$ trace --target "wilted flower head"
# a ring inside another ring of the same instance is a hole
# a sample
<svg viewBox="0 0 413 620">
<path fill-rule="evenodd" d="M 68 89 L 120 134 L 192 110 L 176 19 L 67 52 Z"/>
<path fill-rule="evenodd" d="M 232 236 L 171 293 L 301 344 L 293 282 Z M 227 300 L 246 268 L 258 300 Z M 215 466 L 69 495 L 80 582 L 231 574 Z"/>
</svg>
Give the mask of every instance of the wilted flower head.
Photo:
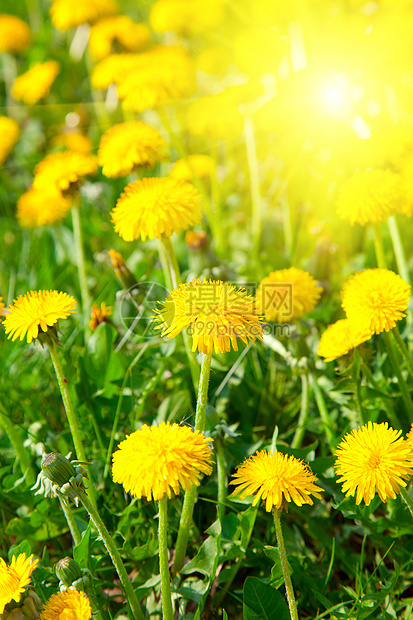
<svg viewBox="0 0 413 620">
<path fill-rule="evenodd" d="M 392 329 L 405 315 L 411 292 L 411 287 L 397 274 L 386 269 L 368 269 L 351 277 L 345 285 L 342 294 L 342 306 L 347 316 L 351 321 L 366 324 L 373 333 L 378 333 Z"/>
<path fill-rule="evenodd" d="M 150 32 L 148 28 L 145 24 L 137 23 L 128 17 L 123 15 L 103 19 L 92 26 L 90 31 L 89 42 L 90 53 L 95 60 L 100 60 L 108 56 L 112 53 L 114 45 L 119 46 L 129 52 L 138 52 L 145 48 L 150 42 Z"/>
<path fill-rule="evenodd" d="M 26 587 L 30 582 L 30 578 L 38 563 L 38 560 L 34 560 L 32 555 L 26 558 L 26 554 L 22 553 L 17 556 L 13 556 L 10 565 L 7 565 L 5 561 L 0 557 L 0 614 L 3 614 L 6 605 L 12 601 L 19 602 Z"/>
<path fill-rule="evenodd" d="M 14 15 L 4 14 L 0 14 L 0 53 L 5 52 L 18 52 L 28 47 L 31 42 L 31 36 L 30 29 L 27 23 L 26 23 Z"/>
<path fill-rule="evenodd" d="M 125 188 L 124 192 L 118 200 L 115 208 L 111 213 L 116 232 L 126 241 L 132 241 L 139 238 L 144 239 L 160 238 L 164 235 L 169 237 L 175 232 L 186 229 L 199 221 L 201 217 L 200 196 L 192 184 L 165 177 L 146 178 L 131 183 Z"/>
<path fill-rule="evenodd" d="M 195 154 L 187 156 L 187 159 L 180 159 L 176 162 L 171 170 L 170 175 L 173 178 L 185 181 L 192 181 L 194 176 L 203 179 L 209 179 L 213 173 L 215 167 L 214 160 L 208 155 Z"/>
<path fill-rule="evenodd" d="M 185 48 L 177 46 L 165 46 L 159 45 L 147 52 L 142 53 L 132 71 L 119 82 L 119 96 L 122 100 L 124 109 L 140 112 L 157 107 L 159 105 L 165 105 L 173 100 L 189 97 L 195 90 L 196 85 L 195 74 L 195 68 L 192 60 Z"/>
<path fill-rule="evenodd" d="M 180 34 L 187 35 L 201 33 L 208 29 L 216 27 L 224 18 L 224 12 L 225 4 L 223 0 L 211 0 L 208 4 L 207 11 L 204 0 L 157 0 L 152 6 L 149 18 L 150 24 L 155 32 L 161 32 L 172 31 Z"/>
<path fill-rule="evenodd" d="M 77 183 L 83 176 L 95 174 L 97 170 L 97 157 L 90 155 L 86 155 L 68 150 L 68 151 L 50 154 L 45 157 L 35 168 L 35 175 L 33 183 L 33 188 L 43 190 L 53 188 L 53 187 L 62 192 L 70 189 L 71 183 Z"/>
<path fill-rule="evenodd" d="M 320 498 L 322 489 L 316 485 L 317 479 L 307 464 L 293 456 L 289 456 L 278 452 L 268 452 L 263 450 L 248 458 L 240 465 L 233 476 L 232 485 L 238 485 L 238 489 L 233 494 L 241 493 L 241 499 L 249 495 L 255 495 L 252 505 L 257 505 L 261 499 L 265 501 L 265 507 L 267 512 L 271 511 L 273 507 L 280 509 L 284 501 L 289 502 L 293 501 L 296 505 L 313 504 L 312 496 Z"/>
<path fill-rule="evenodd" d="M 260 313 L 265 314 L 266 321 L 283 323 L 295 319 L 300 318 L 313 310 L 319 299 L 323 290 L 309 273 L 294 267 L 289 268 L 272 272 L 265 278 L 261 282 L 257 290 L 257 305 Z"/>
<path fill-rule="evenodd" d="M 113 310 L 112 306 L 106 306 L 105 302 L 102 302 L 100 307 L 95 304 L 92 305 L 91 314 L 91 318 L 89 324 L 91 330 L 94 331 L 97 329 L 98 325 L 102 323 L 107 322 L 107 318 L 112 314 Z"/>
<path fill-rule="evenodd" d="M 19 336 L 21 341 L 26 337 L 28 343 L 39 336 L 39 327 L 42 332 L 47 332 L 49 328 L 55 325 L 59 319 L 65 319 L 71 314 L 75 312 L 76 303 L 74 298 L 65 293 L 52 290 L 48 291 L 32 291 L 20 296 L 8 307 L 6 317 L 3 323 L 6 333 L 9 339 L 16 340 Z"/>
<path fill-rule="evenodd" d="M 165 151 L 167 144 L 158 131 L 149 125 L 140 121 L 132 121 L 115 125 L 105 132 L 100 141 L 98 156 L 98 161 L 104 175 L 111 178 L 125 176 L 140 166 L 152 166 L 157 162 L 163 161 L 166 156 Z"/>
<path fill-rule="evenodd" d="M 327 327 L 327 329 L 322 335 L 319 344 L 318 351 L 318 355 L 325 358 L 326 363 L 332 361 L 348 353 L 350 350 L 355 348 L 372 337 L 373 333 L 368 327 L 364 326 L 359 322 L 355 322 L 348 319 L 342 319 Z"/>
<path fill-rule="evenodd" d="M 84 593 L 77 590 L 67 590 L 51 596 L 44 608 L 40 616 L 40 620 L 90 620 L 92 614 L 92 610 L 90 602 L 88 598 Z"/>
<path fill-rule="evenodd" d="M 72 206 L 70 201 L 62 195 L 60 191 L 52 188 L 41 189 L 31 189 L 24 193 L 19 199 L 17 203 L 17 218 L 20 226 L 31 228 L 56 224 L 62 221 Z"/>
<path fill-rule="evenodd" d="M 367 424 L 347 434 L 337 448 L 335 467 L 339 482 L 343 483 L 342 489 L 346 496 L 356 496 L 356 503 L 360 504 L 363 499 L 368 506 L 377 492 L 384 503 L 390 496 L 393 500 L 400 491 L 400 487 L 405 487 L 407 481 L 413 473 L 413 451 L 411 445 L 400 436 L 402 431 L 389 428 L 387 423 L 380 424 L 369 422 Z"/>
<path fill-rule="evenodd" d="M 255 305 L 255 298 L 250 296 L 246 290 L 220 281 L 202 281 L 197 279 L 185 284 L 181 284 L 179 288 L 172 291 L 166 300 L 162 304 L 163 308 L 155 312 L 154 320 L 161 324 L 156 328 L 162 330 L 162 335 L 172 338 L 189 326 L 193 341 L 192 351 L 198 350 L 203 353 L 220 353 L 229 352 L 232 344 L 233 350 L 238 350 L 237 338 L 240 338 L 247 346 L 257 338 L 262 339 L 262 326 Z"/>
<path fill-rule="evenodd" d="M 382 170 L 377 169 L 361 171 L 355 174 L 343 185 L 338 196 L 337 205 L 337 212 L 344 219 L 349 220 L 352 224 L 356 222 L 362 224 L 371 223 L 375 224 L 385 220 L 390 216 L 400 211 L 405 201 L 402 176 L 390 170 Z"/>
<path fill-rule="evenodd" d="M 48 95 L 52 84 L 61 69 L 55 60 L 50 60 L 43 63 L 37 63 L 30 68 L 27 72 L 16 78 L 12 88 L 12 94 L 15 99 L 29 105 L 35 104 L 41 99 Z"/>
<path fill-rule="evenodd" d="M 113 0 L 54 0 L 50 10 L 51 18 L 53 26 L 63 31 L 87 23 L 92 23 L 104 17 L 116 14 L 118 10 L 117 3 Z"/>
<path fill-rule="evenodd" d="M 113 477 L 114 481 L 122 484 L 126 492 L 130 492 L 135 497 L 159 500 L 166 496 L 170 498 L 172 493 L 179 494 L 181 489 L 188 490 L 194 485 L 198 485 L 202 473 L 209 475 L 212 471 L 212 453 L 210 443 L 213 439 L 207 438 L 198 431 L 193 431 L 190 427 L 162 422 L 159 426 L 144 426 L 130 435 L 118 445 L 118 449 L 113 455 Z"/>
<path fill-rule="evenodd" d="M 20 135 L 20 126 L 15 120 L 5 116 L 0 116 L 0 134 L 1 138 L 0 143 L 0 167 L 5 162 L 9 154 L 18 140 Z"/>
</svg>

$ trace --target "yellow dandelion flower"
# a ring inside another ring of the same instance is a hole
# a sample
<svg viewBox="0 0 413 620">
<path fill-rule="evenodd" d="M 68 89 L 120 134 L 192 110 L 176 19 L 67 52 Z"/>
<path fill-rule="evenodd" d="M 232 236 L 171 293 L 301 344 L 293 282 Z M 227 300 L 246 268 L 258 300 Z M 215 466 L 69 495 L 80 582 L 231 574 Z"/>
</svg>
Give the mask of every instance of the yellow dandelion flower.
<svg viewBox="0 0 413 620">
<path fill-rule="evenodd" d="M 0 53 L 5 52 L 18 52 L 28 47 L 31 42 L 31 36 L 30 29 L 27 23 L 26 23 L 14 15 L 4 14 L 0 14 Z"/>
<path fill-rule="evenodd" d="M 92 57 L 96 60 L 100 60 L 109 56 L 112 52 L 114 46 L 119 46 L 124 50 L 130 52 L 137 52 L 147 47 L 150 41 L 150 32 L 148 28 L 145 24 L 135 22 L 127 16 L 120 15 L 118 16 L 105 19 L 98 22 L 91 27 L 89 39 L 89 49 Z"/>
<path fill-rule="evenodd" d="M 62 147 L 67 149 L 73 151 L 80 153 L 84 155 L 90 155 L 92 151 L 93 147 L 91 139 L 87 136 L 79 132 L 72 132 L 70 133 L 62 133 L 57 136 L 52 140 L 52 144 L 58 147 Z"/>
<path fill-rule="evenodd" d="M 5 162 L 9 154 L 18 140 L 20 135 L 20 127 L 18 123 L 13 119 L 4 116 L 0 116 L 0 134 L 1 138 L 0 145 L 0 167 Z"/>
<path fill-rule="evenodd" d="M 50 10 L 52 24 L 57 28 L 64 31 L 82 24 L 95 22 L 99 19 L 113 15 L 118 12 L 118 4 L 113 0 L 54 0 Z"/>
<path fill-rule="evenodd" d="M 115 231 L 126 241 L 132 241 L 139 238 L 143 240 L 147 239 L 160 238 L 164 235 L 169 237 L 175 232 L 186 229 L 201 220 L 200 196 L 192 184 L 165 177 L 158 178 L 145 178 L 129 184 L 119 198 L 115 208 L 111 213 Z"/>
<path fill-rule="evenodd" d="M 52 290 L 48 291 L 42 290 L 40 291 L 31 291 L 23 295 L 19 295 L 7 309 L 5 312 L 5 319 L 3 324 L 8 338 L 14 341 L 19 337 L 21 342 L 26 336 L 28 344 L 39 335 L 39 329 L 44 332 L 57 323 L 59 319 L 65 319 L 71 314 L 75 312 L 76 302 L 74 298 L 65 293 Z"/>
<path fill-rule="evenodd" d="M 413 473 L 413 451 L 409 443 L 400 436 L 402 431 L 389 428 L 387 423 L 369 423 L 347 434 L 337 448 L 335 468 L 338 481 L 343 483 L 342 490 L 346 497 L 356 495 L 356 504 L 360 504 L 363 499 L 368 506 L 377 492 L 384 503 L 390 496 L 393 500 L 400 491 L 400 486 L 405 487 L 407 481 Z"/>
<path fill-rule="evenodd" d="M 107 322 L 107 317 L 111 315 L 113 311 L 113 307 L 109 306 L 106 306 L 105 302 L 102 302 L 100 307 L 95 304 L 92 305 L 91 314 L 91 318 L 89 324 L 91 330 L 94 331 L 97 329 L 98 325 L 102 323 Z"/>
<path fill-rule="evenodd" d="M 378 333 L 392 329 L 405 315 L 411 292 L 411 288 L 398 274 L 386 269 L 370 269 L 353 275 L 345 285 L 342 294 L 342 306 L 347 316 L 351 321 L 366 324 L 373 333 Z"/>
<path fill-rule="evenodd" d="M 260 313 L 265 314 L 266 320 L 270 322 L 277 322 L 282 323 L 294 319 L 300 318 L 313 310 L 319 299 L 323 291 L 322 287 L 318 286 L 317 282 L 308 272 L 292 267 L 292 268 L 280 270 L 272 272 L 265 278 L 261 282 L 257 290 L 257 303 Z"/>
<path fill-rule="evenodd" d="M 364 170 L 355 174 L 344 184 L 339 193 L 337 201 L 337 212 L 344 219 L 349 220 L 352 224 L 356 222 L 360 224 L 373 223 L 378 223 L 397 213 L 405 202 L 402 176 L 390 170 L 376 170 Z"/>
<path fill-rule="evenodd" d="M 234 494 L 241 492 L 241 498 L 251 495 L 255 495 L 252 505 L 257 505 L 261 499 L 265 501 L 265 508 L 268 513 L 274 508 L 280 509 L 284 501 L 293 502 L 299 506 L 306 504 L 314 504 L 311 495 L 319 499 L 321 495 L 322 489 L 316 485 L 317 479 L 307 464 L 293 456 L 289 456 L 278 452 L 267 452 L 263 450 L 248 458 L 239 466 L 233 477 L 232 485 L 239 485 Z"/>
<path fill-rule="evenodd" d="M 54 187 L 63 192 L 70 189 L 71 184 L 80 181 L 83 176 L 96 174 L 97 168 L 97 157 L 89 155 L 84 155 L 80 153 L 68 150 L 68 151 L 51 154 L 47 156 L 36 166 L 33 184 L 34 189 L 49 189 Z"/>
<path fill-rule="evenodd" d="M 209 475 L 212 471 L 212 453 L 211 438 L 207 438 L 199 431 L 193 431 L 190 427 L 162 422 L 159 426 L 152 426 L 144 425 L 141 429 L 134 432 L 118 445 L 118 449 L 113 455 L 113 467 L 112 472 L 114 481 L 123 485 L 125 491 L 138 498 L 144 497 L 156 500 L 162 499 L 166 496 L 170 499 L 172 492 L 179 495 L 181 486 L 186 492 L 194 485 L 199 485 L 202 473 Z"/>
<path fill-rule="evenodd" d="M 410 429 L 406 437 L 406 439 L 409 443 L 413 450 L 413 424 L 412 424 Z"/>
<path fill-rule="evenodd" d="M 70 201 L 61 194 L 58 190 L 49 189 L 31 189 L 24 193 L 19 199 L 17 203 L 17 217 L 20 227 L 34 228 L 56 224 L 63 220 L 72 206 Z"/>
<path fill-rule="evenodd" d="M 245 289 L 219 281 L 195 279 L 186 284 L 181 284 L 178 289 L 172 291 L 166 300 L 162 303 L 163 309 L 155 311 L 154 320 L 161 324 L 156 328 L 162 330 L 162 335 L 172 338 L 188 327 L 193 340 L 192 351 L 198 350 L 202 353 L 220 353 L 229 352 L 232 344 L 233 350 L 238 351 L 237 338 L 241 339 L 247 346 L 257 338 L 261 340 L 263 336 L 261 320 L 257 313 L 255 305 L 255 298 L 249 295 Z"/>
<path fill-rule="evenodd" d="M 348 353 L 350 350 L 355 348 L 372 337 L 373 333 L 368 327 L 364 327 L 359 323 L 354 322 L 347 319 L 342 319 L 333 324 L 328 326 L 326 331 L 322 335 L 319 344 L 318 351 L 318 355 L 325 358 L 325 362 L 330 362 Z"/>
<path fill-rule="evenodd" d="M 150 24 L 155 32 L 162 33 L 168 31 L 172 31 L 184 35 L 199 34 L 208 29 L 216 27 L 224 18 L 224 4 L 223 0 L 211 0 L 208 4 L 208 10 L 205 10 L 205 4 L 204 0 L 157 0 L 152 6 L 149 18 Z"/>
<path fill-rule="evenodd" d="M 4 560 L 0 557 L 0 614 L 3 614 L 6 605 L 12 601 L 19 602 L 23 593 L 25 592 L 25 588 L 30 582 L 30 578 L 38 563 L 38 560 L 34 560 L 32 555 L 26 558 L 26 554 L 22 553 L 17 556 L 13 556 L 9 567 Z"/>
<path fill-rule="evenodd" d="M 134 69 L 119 84 L 118 92 L 124 109 L 139 112 L 166 104 L 172 100 L 185 98 L 193 94 L 196 88 L 195 67 L 191 58 L 185 48 L 177 46 L 164 46 L 160 45 L 147 52 L 141 54 L 139 60 Z"/>
<path fill-rule="evenodd" d="M 111 178 L 125 176 L 139 166 L 153 166 L 156 162 L 163 161 L 166 157 L 165 149 L 167 144 L 158 131 L 149 125 L 140 121 L 132 121 L 115 125 L 105 132 L 101 139 L 98 154 L 98 161 L 104 175 Z"/>
<path fill-rule="evenodd" d="M 140 60 L 140 55 L 136 54 L 126 54 L 112 54 L 95 65 L 92 71 L 91 80 L 93 87 L 97 89 L 106 89 L 112 84 L 119 84 L 132 72 Z"/>
<path fill-rule="evenodd" d="M 40 615 L 40 620 L 90 620 L 92 614 L 92 610 L 90 602 L 87 596 L 82 592 L 75 590 L 67 590 L 51 596 Z"/>
<path fill-rule="evenodd" d="M 60 71 L 59 65 L 55 60 L 50 60 L 43 63 L 37 63 L 30 68 L 27 72 L 16 78 L 12 88 L 12 94 L 15 99 L 29 105 L 35 104 L 41 99 L 48 95 L 53 82 Z"/>
<path fill-rule="evenodd" d="M 3 316 L 3 310 L 5 307 L 4 301 L 2 296 L 0 296 L 0 321 L 2 320 Z"/>
<path fill-rule="evenodd" d="M 210 157 L 206 155 L 194 154 L 188 156 L 187 159 L 181 159 L 176 162 L 170 172 L 170 176 L 177 179 L 185 181 L 192 181 L 194 175 L 201 179 L 209 179 L 213 173 L 215 167 L 214 160 Z"/>
</svg>

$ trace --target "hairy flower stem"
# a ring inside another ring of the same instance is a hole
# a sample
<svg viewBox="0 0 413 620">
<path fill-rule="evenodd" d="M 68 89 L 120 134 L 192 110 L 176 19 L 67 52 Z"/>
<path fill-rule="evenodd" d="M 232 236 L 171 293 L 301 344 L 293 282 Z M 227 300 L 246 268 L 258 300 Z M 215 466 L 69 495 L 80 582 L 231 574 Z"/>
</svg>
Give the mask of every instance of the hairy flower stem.
<svg viewBox="0 0 413 620">
<path fill-rule="evenodd" d="M 397 324 L 392 330 L 392 334 L 406 363 L 406 364 L 411 375 L 413 378 L 413 359 L 405 343 L 400 334 Z"/>
<path fill-rule="evenodd" d="M 174 289 L 178 288 L 182 281 L 181 279 L 179 266 L 177 261 L 175 252 L 170 237 L 163 237 L 161 241 L 167 257 L 171 282 Z M 198 366 L 196 353 L 192 349 L 192 345 L 191 338 L 185 329 L 182 332 L 185 348 L 188 359 L 192 380 L 194 386 L 195 394 L 197 394 L 200 374 L 199 364 Z M 167 277 L 165 277 L 165 278 L 167 282 Z"/>
<path fill-rule="evenodd" d="M 413 517 L 413 501 L 405 487 L 400 487 L 400 493 L 410 512 L 412 517 Z"/>
<path fill-rule="evenodd" d="M 313 372 L 309 372 L 309 376 L 311 380 L 311 384 L 313 389 L 317 405 L 320 415 L 324 431 L 327 437 L 328 442 L 330 446 L 334 446 L 335 442 L 335 439 L 332 427 L 331 422 L 325 402 L 322 392 L 317 382 L 317 378 Z"/>
<path fill-rule="evenodd" d="M 103 542 L 112 560 L 114 566 L 117 572 L 125 593 L 127 601 L 130 607 L 134 620 L 144 620 L 144 616 L 139 604 L 136 594 L 129 579 L 127 572 L 117 549 L 106 527 L 98 513 L 83 490 L 80 490 L 78 495 L 79 499 L 87 511 Z"/>
<path fill-rule="evenodd" d="M 159 560 L 161 580 L 162 606 L 163 616 L 163 620 L 173 620 L 173 613 L 170 582 L 169 565 L 167 542 L 167 498 L 165 497 L 159 501 L 159 517 L 158 530 L 159 552 Z"/>
<path fill-rule="evenodd" d="M 73 539 L 74 545 L 77 546 L 81 541 L 81 536 L 80 532 L 73 515 L 70 505 L 65 503 L 60 497 L 59 499 L 60 505 L 64 514 L 71 534 Z"/>
<path fill-rule="evenodd" d="M 67 381 L 64 375 L 55 344 L 51 342 L 47 342 L 62 398 L 68 421 L 75 449 L 77 459 L 81 461 L 85 462 L 85 466 L 90 482 L 88 490 L 88 494 L 93 504 L 96 506 L 96 500 L 95 496 L 92 476 L 90 467 L 87 463 L 86 457 L 81 437 L 77 416 L 70 398 Z"/>
<path fill-rule="evenodd" d="M 385 257 L 383 239 L 379 222 L 374 228 L 374 233 L 375 249 L 377 264 L 379 268 L 386 269 L 387 265 Z"/>
<path fill-rule="evenodd" d="M 189 491 L 186 491 L 184 499 L 180 522 L 176 544 L 174 562 L 172 570 L 173 574 L 178 573 L 183 567 L 185 558 L 194 507 L 197 494 L 197 488 L 194 484 Z M 208 395 L 208 390 L 212 353 L 203 354 L 196 412 L 195 421 L 195 430 L 204 431 L 206 410 Z"/>
<path fill-rule="evenodd" d="M 280 517 L 280 511 L 275 508 L 274 507 L 273 514 L 277 541 L 280 557 L 287 597 L 290 612 L 291 620 L 298 620 L 297 606 L 288 566 L 288 561 L 282 531 Z"/>
<path fill-rule="evenodd" d="M 360 356 L 359 352 L 357 348 L 355 348 L 354 353 L 354 361 L 352 370 L 354 387 L 354 393 L 358 414 L 359 412 L 360 424 L 362 425 L 366 424 L 368 420 L 366 418 L 362 405 L 360 386 Z"/>
<path fill-rule="evenodd" d="M 300 448 L 303 440 L 306 428 L 305 427 L 307 422 L 309 410 L 310 400 L 310 393 L 308 376 L 307 371 L 301 374 L 301 407 L 299 417 L 297 424 L 297 428 L 291 443 L 291 448 Z"/>
<path fill-rule="evenodd" d="M 85 261 L 82 238 L 80 218 L 80 206 L 76 200 L 71 210 L 72 216 L 73 230 L 76 260 L 81 294 L 83 318 L 86 322 L 89 317 L 91 309 L 91 304 L 89 292 L 87 284 L 85 265 Z"/>
<path fill-rule="evenodd" d="M 33 485 L 36 479 L 36 476 L 31 463 L 30 455 L 24 446 L 16 431 L 16 427 L 4 411 L 5 410 L 0 406 L 0 427 L 7 436 L 11 444 L 19 462 L 20 468 L 29 485 Z"/>
<path fill-rule="evenodd" d="M 382 332 L 382 333 L 388 355 L 395 374 L 398 380 L 399 387 L 405 406 L 406 411 L 408 415 L 409 424 L 413 424 L 413 403 L 405 382 L 403 378 L 402 374 L 392 340 L 388 332 Z"/>
<path fill-rule="evenodd" d="M 390 234 L 396 259 L 398 269 L 399 273 L 404 280 L 409 284 L 411 284 L 411 281 L 405 253 L 400 234 L 396 218 L 395 216 L 390 216 L 387 221 Z"/>
</svg>

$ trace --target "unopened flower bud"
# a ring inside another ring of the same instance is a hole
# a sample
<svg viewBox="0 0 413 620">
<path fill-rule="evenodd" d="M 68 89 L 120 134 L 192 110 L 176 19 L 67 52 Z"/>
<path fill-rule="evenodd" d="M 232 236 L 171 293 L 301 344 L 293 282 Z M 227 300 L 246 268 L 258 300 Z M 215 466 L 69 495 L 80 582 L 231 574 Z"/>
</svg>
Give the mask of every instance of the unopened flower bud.
<svg viewBox="0 0 413 620">
<path fill-rule="evenodd" d="M 115 272 L 115 274 L 121 284 L 124 290 L 128 290 L 133 287 L 136 286 L 137 282 L 136 278 L 126 265 L 121 254 L 115 250 L 111 249 L 109 252 L 109 257 L 110 257 L 112 266 Z"/>
<path fill-rule="evenodd" d="M 66 586 L 71 586 L 74 582 L 82 577 L 82 573 L 80 568 L 76 561 L 69 557 L 65 557 L 56 564 L 55 571 L 56 575 L 62 583 Z"/>
<path fill-rule="evenodd" d="M 71 477 L 76 477 L 76 471 L 73 465 L 64 457 L 60 453 L 51 453 L 46 455 L 42 462 L 42 471 L 46 477 L 59 487 L 61 487 L 70 481 Z"/>
</svg>

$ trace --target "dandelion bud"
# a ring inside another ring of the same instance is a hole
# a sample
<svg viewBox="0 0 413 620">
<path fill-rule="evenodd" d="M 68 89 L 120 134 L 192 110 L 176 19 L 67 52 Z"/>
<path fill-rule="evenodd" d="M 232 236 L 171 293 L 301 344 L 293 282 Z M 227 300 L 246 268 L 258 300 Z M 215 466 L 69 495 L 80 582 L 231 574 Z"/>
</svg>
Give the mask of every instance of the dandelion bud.
<svg viewBox="0 0 413 620">
<path fill-rule="evenodd" d="M 46 477 L 59 487 L 61 487 L 70 481 L 71 477 L 76 477 L 76 471 L 73 465 L 64 457 L 58 453 L 51 453 L 46 455 L 42 462 L 42 471 Z"/>
<path fill-rule="evenodd" d="M 77 580 L 82 578 L 82 573 L 80 568 L 76 561 L 69 557 L 65 557 L 56 564 L 55 571 L 56 575 L 62 583 L 66 586 L 70 587 Z"/>
<path fill-rule="evenodd" d="M 125 263 L 121 254 L 114 249 L 109 250 L 109 255 L 111 262 L 113 268 L 116 276 L 124 289 L 128 290 L 133 287 L 137 284 L 137 280 L 133 274 L 128 268 Z"/>
</svg>

